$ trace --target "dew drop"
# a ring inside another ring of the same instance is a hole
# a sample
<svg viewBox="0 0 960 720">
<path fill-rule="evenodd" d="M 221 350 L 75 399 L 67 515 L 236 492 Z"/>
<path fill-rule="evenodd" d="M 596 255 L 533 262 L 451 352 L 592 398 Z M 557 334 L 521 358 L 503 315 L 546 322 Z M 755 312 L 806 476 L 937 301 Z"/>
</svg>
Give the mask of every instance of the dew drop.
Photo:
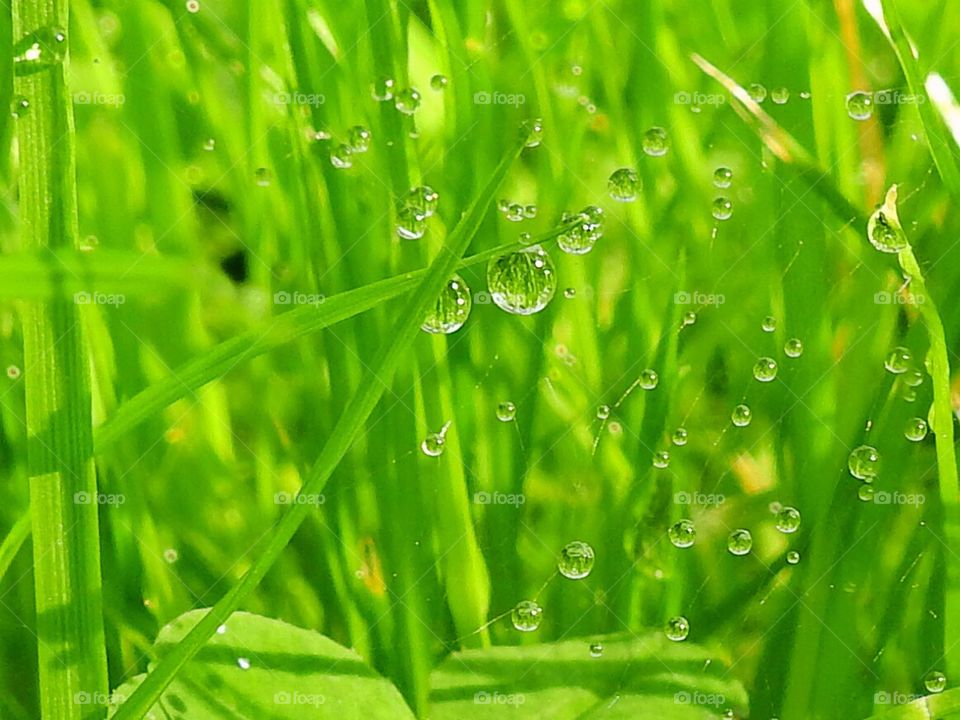
<svg viewBox="0 0 960 720">
<path fill-rule="evenodd" d="M 671 439 L 673 444 L 677 446 L 685 446 L 688 441 L 688 431 L 683 427 L 678 427 L 672 434 Z"/>
<path fill-rule="evenodd" d="M 604 647 L 600 642 L 590 644 L 589 652 L 591 657 L 595 658 L 599 658 L 603 655 Z"/>
<path fill-rule="evenodd" d="M 672 525 L 668 532 L 668 536 L 672 544 L 676 547 L 682 549 L 688 548 L 694 545 L 696 537 L 696 530 L 693 522 L 688 519 L 681 519 Z"/>
<path fill-rule="evenodd" d="M 924 374 L 919 370 L 913 369 L 904 374 L 903 381 L 907 386 L 912 388 L 920 386 L 924 381 Z"/>
<path fill-rule="evenodd" d="M 200 4 L 198 0 L 188 0 L 185 4 L 187 11 L 193 14 L 199 12 L 200 8 Z"/>
<path fill-rule="evenodd" d="M 603 210 L 596 206 L 589 206 L 576 215 L 565 213 L 561 219 L 561 224 L 566 225 L 578 220 L 577 225 L 558 236 L 557 240 L 559 248 L 568 254 L 579 255 L 585 254 L 591 251 L 598 240 L 602 237 L 604 224 Z"/>
<path fill-rule="evenodd" d="M 755 379 L 761 382 L 771 382 L 777 377 L 778 366 L 775 360 L 769 357 L 762 357 L 755 364 L 753 370 L 753 375 Z"/>
<path fill-rule="evenodd" d="M 251 667 L 251 663 L 249 659 L 245 657 L 239 657 L 237 660 L 238 667 L 243 670 L 247 670 Z"/>
<path fill-rule="evenodd" d="M 587 543 L 580 541 L 573 541 L 563 547 L 558 562 L 558 570 L 564 577 L 574 580 L 579 580 L 587 577 L 592 570 L 595 559 L 593 548 Z"/>
<path fill-rule="evenodd" d="M 887 253 L 896 253 L 908 247 L 909 243 L 900 223 L 897 211 L 897 186 L 893 185 L 888 191 L 883 204 L 870 216 L 867 226 L 867 233 L 869 241 L 877 250 Z"/>
<path fill-rule="evenodd" d="M 596 413 L 596 417 L 601 420 L 605 420 L 609 418 L 610 414 L 610 409 L 609 405 L 603 404 L 598 407 Z"/>
<path fill-rule="evenodd" d="M 845 102 L 847 113 L 851 118 L 860 121 L 869 119 L 873 113 L 873 97 L 871 93 L 862 91 L 856 91 L 847 95 Z"/>
<path fill-rule="evenodd" d="M 543 609 L 536 601 L 530 600 L 525 600 L 518 603 L 511 612 L 511 621 L 515 629 L 522 632 L 532 632 L 537 630 L 542 620 Z"/>
<path fill-rule="evenodd" d="M 658 386 L 659 380 L 659 376 L 655 370 L 648 368 L 641 371 L 639 378 L 639 384 L 642 389 L 647 390 L 653 390 Z"/>
<path fill-rule="evenodd" d="M 875 494 L 875 490 L 873 486 L 869 484 L 864 484 L 859 487 L 858 492 L 858 497 L 860 501 L 867 502 L 871 502 Z"/>
<path fill-rule="evenodd" d="M 724 189 L 731 186 L 733 177 L 733 172 L 729 167 L 721 166 L 714 171 L 713 180 L 713 184 L 718 188 Z"/>
<path fill-rule="evenodd" d="M 432 217 L 435 213 L 438 205 L 439 195 L 432 187 L 425 185 L 411 188 L 405 198 L 405 206 L 412 207 L 425 218 Z"/>
<path fill-rule="evenodd" d="M 668 639 L 677 642 L 685 640 L 689 634 L 689 622 L 684 616 L 676 616 L 669 619 L 665 626 L 665 633 Z"/>
<path fill-rule="evenodd" d="M 521 222 L 524 218 L 524 206 L 518 203 L 509 203 L 506 207 L 503 212 L 505 219 L 511 222 Z"/>
<path fill-rule="evenodd" d="M 421 100 L 421 96 L 419 92 L 416 88 L 407 88 L 397 92 L 394 97 L 395 108 L 402 113 L 408 115 L 413 115 L 419 108 Z"/>
<path fill-rule="evenodd" d="M 552 260 L 543 248 L 537 244 L 499 257 L 490 261 L 487 270 L 488 289 L 495 304 L 505 311 L 513 314 L 526 315 L 534 314 L 543 310 L 553 298 L 557 285 L 556 274 Z"/>
<path fill-rule="evenodd" d="M 455 274 L 441 292 L 434 307 L 421 325 L 421 329 L 431 334 L 451 334 L 460 329 L 468 319 L 472 305 L 472 297 L 469 288 L 461 277 Z"/>
<path fill-rule="evenodd" d="M 786 562 L 791 565 L 797 565 L 800 561 L 800 554 L 798 551 L 792 550 L 786 554 Z"/>
<path fill-rule="evenodd" d="M 168 548 L 163 551 L 163 557 L 165 561 L 169 564 L 175 563 L 179 559 L 179 555 L 177 550 L 173 548 Z"/>
<path fill-rule="evenodd" d="M 737 427 L 747 427 L 752 421 L 752 410 L 745 404 L 738 404 L 733 410 L 731 416 L 732 423 Z"/>
<path fill-rule="evenodd" d="M 897 375 L 906 373 L 911 369 L 913 357 L 911 352 L 908 348 L 901 346 L 897 346 L 889 352 L 884 361 L 884 367 L 889 372 Z"/>
<path fill-rule="evenodd" d="M 695 324 L 697 319 L 697 314 L 693 311 L 688 311 L 684 313 L 682 320 L 682 324 L 684 327 L 691 326 Z"/>
<path fill-rule="evenodd" d="M 572 299 L 576 297 L 576 292 L 575 288 L 570 287 L 565 289 L 563 293 L 566 299 Z"/>
<path fill-rule="evenodd" d="M 642 182 L 636 170 L 624 167 L 614 171 L 609 178 L 608 183 L 608 192 L 611 198 L 620 202 L 631 202 L 635 200 L 642 186 Z"/>
<path fill-rule="evenodd" d="M 789 90 L 785 87 L 779 87 L 772 90 L 770 96 L 774 104 L 783 105 L 788 102 L 790 95 Z"/>
<path fill-rule="evenodd" d="M 514 403 L 510 401 L 504 401 L 498 404 L 496 414 L 499 421 L 504 422 L 509 422 L 514 420 L 516 416 L 516 407 Z"/>
<path fill-rule="evenodd" d="M 776 527 L 781 533 L 790 534 L 795 532 L 799 529 L 801 522 L 801 517 L 800 513 L 796 508 L 789 506 L 785 506 L 778 513 L 776 519 Z"/>
<path fill-rule="evenodd" d="M 669 451 L 663 450 L 655 452 L 652 460 L 654 467 L 661 469 L 668 468 L 670 461 Z"/>
<path fill-rule="evenodd" d="M 728 537 L 727 544 L 727 548 L 730 553 L 736 556 L 743 556 L 749 553 L 752 548 L 753 539 L 749 530 L 741 528 L 732 531 Z"/>
<path fill-rule="evenodd" d="M 426 216 L 417 208 L 412 205 L 405 205 L 398 210 L 397 214 L 395 231 L 399 238 L 406 240 L 416 240 L 422 238 L 426 231 Z"/>
<path fill-rule="evenodd" d="M 525 219 L 532 219 L 536 218 L 538 210 L 537 206 L 534 204 L 528 204 L 523 207 L 523 215 Z"/>
<path fill-rule="evenodd" d="M 370 130 L 363 126 L 358 125 L 352 127 L 348 133 L 348 143 L 353 153 L 363 153 L 368 151 L 371 137 Z"/>
<path fill-rule="evenodd" d="M 924 678 L 924 685 L 928 692 L 933 693 L 941 693 L 946 687 L 947 682 L 946 677 L 941 671 L 930 671 Z"/>
<path fill-rule="evenodd" d="M 260 167 L 255 170 L 255 181 L 258 187 L 268 187 L 271 183 L 271 173 L 269 169 L 265 167 Z"/>
<path fill-rule="evenodd" d="M 50 68 L 62 63 L 66 50 L 66 32 L 58 27 L 46 27 L 26 35 L 17 42 L 12 49 L 15 76 L 23 76 L 33 74 Z"/>
<path fill-rule="evenodd" d="M 869 482 L 873 480 L 879 473 L 881 457 L 878 451 L 875 447 L 867 445 L 861 445 L 853 450 L 848 457 L 848 468 L 851 475 L 858 479 Z"/>
<path fill-rule="evenodd" d="M 542 118 L 534 118 L 524 122 L 521 127 L 521 131 L 525 140 L 525 147 L 532 148 L 539 146 L 542 142 L 544 129 Z"/>
<path fill-rule="evenodd" d="M 13 118 L 18 119 L 26 115 L 29 110 L 30 106 L 29 100 L 25 96 L 19 95 L 14 95 L 11 105 L 11 114 Z"/>
<path fill-rule="evenodd" d="M 906 422 L 904 434 L 907 439 L 913 442 L 919 442 L 925 439 L 928 433 L 928 423 L 923 418 L 915 417 L 910 419 Z"/>
<path fill-rule="evenodd" d="M 642 139 L 642 147 L 645 153 L 652 157 L 660 157 L 666 154 L 670 148 L 670 140 L 667 132 L 663 127 L 655 126 L 645 132 Z"/>
<path fill-rule="evenodd" d="M 711 215 L 717 220 L 724 221 L 729 219 L 732 215 L 732 203 L 727 197 L 718 197 L 713 202 L 711 208 Z"/>
<path fill-rule="evenodd" d="M 373 99 L 379 102 L 389 101 L 393 99 L 394 87 L 395 84 L 393 78 L 382 77 L 373 83 L 371 91 Z"/>
<path fill-rule="evenodd" d="M 18 366 L 14 365 L 9 365 L 6 370 L 7 377 L 12 380 L 16 380 L 20 378 L 22 374 L 21 370 Z"/>
<path fill-rule="evenodd" d="M 767 89 L 762 83 L 753 83 L 748 86 L 747 91 L 750 98 L 757 103 L 763 103 L 767 96 Z"/>
<path fill-rule="evenodd" d="M 421 443 L 421 451 L 426 455 L 430 457 L 438 457 L 443 454 L 445 447 L 445 438 L 451 423 L 449 420 L 438 432 L 428 434 Z"/>
<path fill-rule="evenodd" d="M 761 328 L 764 332 L 771 333 L 775 332 L 777 325 L 777 321 L 775 317 L 767 315 L 763 320 L 762 319 Z"/>
<path fill-rule="evenodd" d="M 441 74 L 434 74 L 430 79 L 430 85 L 433 90 L 438 92 L 444 90 L 448 84 L 448 79 L 445 75 Z"/>
<path fill-rule="evenodd" d="M 803 352 L 803 342 L 798 338 L 791 338 L 786 341 L 784 347 L 784 352 L 787 357 L 793 358 L 797 358 L 801 356 Z"/>
</svg>

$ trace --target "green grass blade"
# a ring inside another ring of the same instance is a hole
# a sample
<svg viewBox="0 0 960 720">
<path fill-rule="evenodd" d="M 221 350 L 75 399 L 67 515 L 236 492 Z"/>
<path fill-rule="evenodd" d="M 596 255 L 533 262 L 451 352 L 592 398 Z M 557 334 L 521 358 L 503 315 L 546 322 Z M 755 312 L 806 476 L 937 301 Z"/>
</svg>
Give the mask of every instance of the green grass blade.
<svg viewBox="0 0 960 720">
<path fill-rule="evenodd" d="M 954 201 L 960 201 L 960 172 L 954 152 L 947 139 L 950 135 L 939 118 L 932 102 L 917 101 L 917 106 L 930 152 L 939 173 Z M 896 0 L 881 0 L 884 18 L 889 32 L 889 38 L 905 76 L 911 95 L 922 100 L 925 98 L 925 85 L 918 62 L 902 24 Z"/>
<path fill-rule="evenodd" d="M 101 591 L 98 504 L 89 501 L 97 492 L 93 457 L 89 361 L 76 303 L 63 298 L 24 304 L 22 315 L 26 382 L 27 467 L 30 485 L 41 707 L 43 718 L 100 717 L 108 687 Z M 78 232 L 72 104 L 66 83 L 66 37 L 56 35 L 69 25 L 67 0 L 42 3 L 19 0 L 13 4 L 14 34 L 19 39 L 38 32 L 42 60 L 49 54 L 51 61 L 40 68 L 21 67 L 15 79 L 15 92 L 29 99 L 32 109 L 17 122 L 20 154 L 20 213 L 24 249 L 31 251 L 61 251 L 78 246 Z M 90 697 L 91 703 L 77 703 L 77 696 Z"/>
<path fill-rule="evenodd" d="M 30 534 L 30 513 L 28 509 L 16 522 L 5 537 L 0 547 L 0 581 L 4 577 L 7 571 L 26 540 Z"/>
<path fill-rule="evenodd" d="M 421 320 L 459 263 L 470 241 L 479 228 L 496 192 L 523 146 L 522 141 L 501 161 L 493 175 L 476 197 L 402 310 L 387 340 L 367 368 L 360 383 L 301 489 L 301 494 L 319 493 L 378 403 L 404 353 L 418 333 Z M 142 717 L 152 706 L 183 665 L 200 650 L 219 625 L 226 621 L 269 570 L 310 512 L 309 505 L 294 503 L 288 513 L 284 515 L 266 544 L 266 548 L 244 576 L 203 618 L 197 625 L 155 668 L 116 714 L 116 720 L 131 720 Z"/>
</svg>

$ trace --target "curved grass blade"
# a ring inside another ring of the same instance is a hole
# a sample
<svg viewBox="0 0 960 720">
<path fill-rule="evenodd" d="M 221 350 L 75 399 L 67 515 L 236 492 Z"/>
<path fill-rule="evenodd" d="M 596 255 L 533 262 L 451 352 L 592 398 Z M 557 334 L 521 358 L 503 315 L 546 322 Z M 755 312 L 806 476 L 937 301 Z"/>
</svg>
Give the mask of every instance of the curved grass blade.
<svg viewBox="0 0 960 720">
<path fill-rule="evenodd" d="M 949 134 L 938 117 L 932 103 L 919 101 L 916 103 L 930 152 L 942 180 L 955 201 L 960 201 L 960 172 L 954 152 L 947 140 Z M 906 78 L 910 93 L 917 98 L 924 98 L 925 86 L 921 71 L 901 22 L 896 0 L 881 0 L 884 19 L 886 23 L 890 41 Z"/>
<path fill-rule="evenodd" d="M 491 177 L 475 198 L 404 306 L 377 355 L 365 369 L 364 375 L 301 488 L 300 495 L 320 493 L 334 470 L 353 443 L 356 436 L 378 403 L 402 357 L 418 333 L 422 318 L 435 301 L 445 283 L 456 269 L 470 241 L 478 230 L 508 170 L 522 149 L 525 142 L 519 140 L 514 148 L 503 158 Z M 219 625 L 225 622 L 259 583 L 276 561 L 310 511 L 309 504 L 295 502 L 283 517 L 266 543 L 266 547 L 244 576 L 157 665 L 116 714 L 116 720 L 132 720 L 141 718 L 150 709 L 179 671 L 204 645 Z"/>
<path fill-rule="evenodd" d="M 26 540 L 30 534 L 30 513 L 28 509 L 16 522 L 5 537 L 0 547 L 0 581 L 4 577 L 7 571 Z"/>
</svg>

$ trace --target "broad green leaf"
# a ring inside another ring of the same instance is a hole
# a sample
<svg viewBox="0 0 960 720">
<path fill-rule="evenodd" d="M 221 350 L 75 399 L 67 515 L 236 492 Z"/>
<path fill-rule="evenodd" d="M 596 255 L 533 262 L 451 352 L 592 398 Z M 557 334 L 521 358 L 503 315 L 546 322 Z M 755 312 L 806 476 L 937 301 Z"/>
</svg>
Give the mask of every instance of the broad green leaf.
<svg viewBox="0 0 960 720">
<path fill-rule="evenodd" d="M 720 657 L 703 647 L 686 642 L 671 642 L 660 631 L 638 636 L 624 634 L 548 644 L 491 648 L 458 652 L 446 659 L 432 675 L 432 720 L 502 717 L 561 720 L 580 718 L 653 718 L 676 719 L 721 717 L 729 709 L 743 709 L 747 703 L 746 693 Z M 597 642 L 604 646 L 600 657 L 591 656 L 590 645 Z"/>
<path fill-rule="evenodd" d="M 195 656 L 144 717 L 159 720 L 186 718 L 201 720 L 269 718 L 273 720 L 334 717 L 340 720 L 400 720 L 414 717 L 397 689 L 363 662 L 360 656 L 323 635 L 273 619 L 245 612 L 236 612 Z M 206 614 L 206 610 L 194 610 L 177 618 L 160 631 L 153 650 L 160 657 L 183 637 Z M 111 717 L 143 679 L 141 675 L 118 688 L 112 695 Z"/>
</svg>

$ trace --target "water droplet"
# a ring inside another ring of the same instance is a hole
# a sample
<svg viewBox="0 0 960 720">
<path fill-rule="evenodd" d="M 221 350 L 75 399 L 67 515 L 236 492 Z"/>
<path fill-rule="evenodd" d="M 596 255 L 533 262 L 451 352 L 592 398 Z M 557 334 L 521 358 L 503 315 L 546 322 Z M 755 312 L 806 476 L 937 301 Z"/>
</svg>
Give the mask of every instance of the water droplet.
<svg viewBox="0 0 960 720">
<path fill-rule="evenodd" d="M 195 14 L 200 11 L 200 4 L 198 0 L 187 0 L 185 5 L 188 12 Z"/>
<path fill-rule="evenodd" d="M 590 252 L 598 240 L 602 237 L 604 222 L 602 209 L 596 206 L 589 206 L 576 215 L 564 213 L 561 219 L 561 224 L 565 225 L 575 221 L 580 222 L 571 229 L 558 236 L 557 240 L 559 248 L 568 254 L 581 255 Z"/>
<path fill-rule="evenodd" d="M 654 369 L 647 368 L 640 372 L 639 383 L 640 387 L 645 390 L 653 390 L 658 386 L 659 378 L 657 373 Z"/>
<path fill-rule="evenodd" d="M 441 292 L 434 307 L 421 325 L 421 329 L 431 334 L 450 334 L 460 329 L 468 319 L 472 305 L 472 297 L 469 288 L 461 277 L 455 274 Z"/>
<path fill-rule="evenodd" d="M 745 404 L 738 404 L 733 410 L 731 416 L 731 420 L 734 425 L 738 427 L 744 427 L 749 425 L 752 421 L 752 410 Z"/>
<path fill-rule="evenodd" d="M 216 632 L 218 635 L 222 635 L 226 634 L 227 630 L 227 628 L 226 624 L 222 624 L 217 627 Z"/>
<path fill-rule="evenodd" d="M 536 601 L 530 600 L 525 600 L 518 603 L 511 612 L 511 621 L 515 629 L 522 632 L 531 632 L 537 630 L 542 620 L 543 609 Z"/>
<path fill-rule="evenodd" d="M 381 102 L 388 101 L 393 99 L 394 86 L 395 84 L 393 78 L 382 77 L 373 83 L 371 94 L 374 100 Z"/>
<path fill-rule="evenodd" d="M 924 374 L 919 370 L 913 369 L 904 374 L 903 381 L 907 386 L 912 388 L 920 386 L 924 381 Z"/>
<path fill-rule="evenodd" d="M 903 230 L 898 216 L 896 204 L 897 200 L 897 188 L 894 184 L 888 191 L 883 205 L 870 216 L 867 227 L 867 233 L 869 241 L 877 250 L 887 253 L 896 253 L 908 247 L 909 243 Z"/>
<path fill-rule="evenodd" d="M 668 467 L 670 462 L 670 456 L 668 451 L 664 450 L 655 452 L 652 460 L 654 467 L 663 469 Z"/>
<path fill-rule="evenodd" d="M 928 692 L 933 693 L 941 693 L 946 687 L 947 682 L 944 673 L 937 671 L 930 671 L 924 678 L 924 685 Z"/>
<path fill-rule="evenodd" d="M 534 204 L 528 204 L 523 207 L 523 214 L 524 218 L 528 219 L 532 219 L 536 218 L 538 210 L 537 206 Z"/>
<path fill-rule="evenodd" d="M 725 221 L 732 216 L 732 203 L 727 197 L 718 197 L 713 202 L 711 208 L 711 215 L 717 220 Z"/>
<path fill-rule="evenodd" d="M 441 91 L 445 89 L 448 84 L 448 79 L 445 75 L 441 74 L 434 74 L 430 79 L 430 84 L 431 88 L 435 91 Z"/>
<path fill-rule="evenodd" d="M 601 420 L 606 420 L 610 415 L 610 409 L 609 405 L 603 404 L 599 405 L 596 411 L 596 417 Z"/>
<path fill-rule="evenodd" d="M 875 447 L 867 445 L 861 445 L 853 450 L 848 457 L 848 468 L 851 475 L 855 478 L 869 482 L 873 480 L 879 473 L 881 457 L 878 451 Z"/>
<path fill-rule="evenodd" d="M 776 527 L 780 532 L 788 534 L 794 533 L 799 529 L 801 522 L 801 517 L 800 513 L 796 508 L 789 506 L 785 506 L 778 513 L 776 519 Z"/>
<path fill-rule="evenodd" d="M 676 616 L 669 619 L 665 626 L 665 633 L 669 640 L 678 642 L 686 639 L 689 634 L 689 622 L 684 616 Z"/>
<path fill-rule="evenodd" d="M 695 543 L 696 535 L 696 530 L 693 522 L 688 519 L 681 519 L 672 525 L 667 533 L 671 543 L 676 547 L 683 549 L 691 547 Z"/>
<path fill-rule="evenodd" d="M 541 118 L 533 118 L 535 119 L 525 121 L 520 129 L 525 139 L 525 147 L 532 148 L 539 146 L 541 144 L 543 136 L 543 122 Z"/>
<path fill-rule="evenodd" d="M 396 233 L 401 239 L 408 240 L 416 240 L 422 238 L 426 230 L 426 217 L 420 210 L 412 205 L 405 205 L 397 211 L 396 228 Z"/>
<path fill-rule="evenodd" d="M 803 352 L 803 346 L 802 341 L 798 338 L 791 338 L 786 341 L 784 347 L 784 352 L 787 357 L 793 358 L 797 358 L 801 356 Z"/>
<path fill-rule="evenodd" d="M 724 189 L 731 186 L 733 177 L 733 172 L 729 167 L 721 166 L 714 171 L 713 180 L 714 185 L 718 188 Z"/>
<path fill-rule="evenodd" d="M 7 377 L 12 380 L 16 380 L 21 377 L 22 373 L 19 367 L 15 365 L 9 365 L 6 370 Z"/>
<path fill-rule="evenodd" d="M 179 558 L 178 551 L 173 548 L 168 548 L 164 550 L 163 555 L 164 560 L 168 563 L 171 564 L 175 563 Z"/>
<path fill-rule="evenodd" d="M 889 352 L 884 361 L 884 366 L 886 370 L 893 374 L 902 374 L 911 369 L 913 357 L 911 352 L 908 348 L 901 346 L 897 346 Z"/>
<path fill-rule="evenodd" d="M 571 299 L 575 298 L 576 294 L 576 289 L 571 287 L 564 290 L 564 297 L 567 299 Z"/>
<path fill-rule="evenodd" d="M 408 115 L 412 115 L 419 109 L 421 98 L 419 91 L 415 88 L 407 88 L 397 92 L 394 98 L 395 108 L 402 113 Z"/>
<path fill-rule="evenodd" d="M 611 198 L 620 202 L 631 202 L 635 200 L 642 186 L 642 183 L 637 171 L 631 168 L 621 168 L 614 171 L 609 178 L 608 183 L 608 191 Z"/>
<path fill-rule="evenodd" d="M 405 198 L 405 205 L 414 209 L 425 218 L 433 216 L 436 211 L 439 199 L 439 195 L 431 186 L 423 185 L 411 189 L 407 194 Z"/>
<path fill-rule="evenodd" d="M 769 333 L 773 333 L 776 329 L 777 325 L 777 321 L 775 317 L 771 316 L 766 316 L 762 321 L 761 325 L 761 329 L 765 332 Z"/>
<path fill-rule="evenodd" d="M 443 454 L 445 447 L 445 440 L 446 434 L 452 422 L 448 421 L 439 432 L 428 434 L 421 443 L 421 451 L 426 455 L 430 457 L 438 457 Z"/>
<path fill-rule="evenodd" d="M 495 304 L 502 309 L 513 314 L 528 315 L 542 311 L 554 296 L 557 284 L 556 275 L 553 263 L 546 251 L 537 244 L 524 249 L 498 257 L 490 261 L 487 270 L 488 289 Z"/>
<path fill-rule="evenodd" d="M 352 167 L 353 163 L 352 155 L 353 151 L 350 145 L 346 143 L 339 143 L 330 155 L 330 160 L 332 165 L 338 169 L 348 169 Z"/>
<path fill-rule="evenodd" d="M 861 121 L 869 119 L 873 113 L 873 97 L 871 93 L 862 91 L 856 91 L 847 95 L 845 102 L 847 113 L 853 119 Z"/>
<path fill-rule="evenodd" d="M 603 645 L 598 642 L 591 644 L 589 649 L 591 658 L 598 658 L 602 656 L 604 649 Z"/>
<path fill-rule="evenodd" d="M 697 314 L 693 311 L 688 311 L 684 313 L 682 320 L 682 325 L 686 327 L 686 326 L 690 326 L 695 324 L 697 319 Z"/>
<path fill-rule="evenodd" d="M 30 106 L 29 100 L 25 96 L 19 95 L 14 95 L 11 105 L 11 116 L 18 119 L 26 115 L 29 110 Z"/>
<path fill-rule="evenodd" d="M 789 90 L 785 87 L 779 87 L 772 90 L 770 96 L 773 103 L 780 105 L 786 104 L 789 100 L 790 94 Z"/>
<path fill-rule="evenodd" d="M 524 218 L 524 209 L 522 205 L 518 203 L 509 203 L 506 207 L 503 213 L 505 218 L 509 221 L 514 222 L 521 222 Z"/>
<path fill-rule="evenodd" d="M 532 240 L 532 235 L 528 232 L 521 232 L 518 237 L 519 242 L 525 245 L 529 245 Z"/>
<path fill-rule="evenodd" d="M 762 83 L 753 83 L 748 86 L 747 91 L 750 98 L 757 103 L 763 103 L 767 96 L 767 89 Z"/>
<path fill-rule="evenodd" d="M 260 167 L 255 170 L 255 182 L 260 187 L 268 187 L 271 183 L 271 173 L 269 169 L 265 167 Z"/>
<path fill-rule="evenodd" d="M 564 577 L 574 580 L 579 580 L 587 577 L 592 570 L 595 559 L 593 548 L 587 543 L 580 541 L 573 541 L 563 547 L 558 562 L 558 570 Z"/>
<path fill-rule="evenodd" d="M 370 130 L 363 126 L 358 125 L 352 127 L 348 133 L 348 143 L 353 153 L 363 153 L 368 151 L 371 137 Z"/>
<path fill-rule="evenodd" d="M 652 127 L 644 133 L 642 140 L 642 148 L 647 155 L 654 157 L 659 157 L 665 155 L 668 151 L 670 147 L 670 141 L 667 131 L 662 127 Z"/>
<path fill-rule="evenodd" d="M 919 442 L 925 439 L 928 433 L 928 424 L 923 418 L 915 417 L 908 420 L 906 424 L 904 433 L 906 438 L 913 442 Z"/>
<path fill-rule="evenodd" d="M 786 562 L 791 565 L 797 565 L 800 561 L 800 553 L 794 550 L 790 550 L 786 555 Z"/>
<path fill-rule="evenodd" d="M 749 530 L 741 528 L 732 531 L 728 537 L 727 544 L 727 548 L 730 553 L 736 556 L 743 556 L 749 553 L 752 548 L 753 539 Z"/>
<path fill-rule="evenodd" d="M 510 401 L 505 401 L 498 404 L 496 413 L 498 419 L 502 422 L 509 422 L 514 420 L 516 415 L 516 407 L 514 403 Z"/>
<path fill-rule="evenodd" d="M 54 27 L 46 27 L 26 35 L 13 46 L 12 50 L 15 75 L 22 76 L 37 73 L 62 63 L 66 50 L 66 34 L 64 30 Z"/>
<path fill-rule="evenodd" d="M 203 144 L 203 149 L 208 152 L 214 151 L 216 146 L 216 140 L 212 137 L 205 140 Z"/>
<path fill-rule="evenodd" d="M 687 444 L 688 440 L 688 431 L 683 427 L 678 427 L 672 434 L 671 439 L 674 445 L 679 446 L 683 446 Z"/>
<path fill-rule="evenodd" d="M 778 366 L 776 362 L 773 358 L 766 357 L 762 357 L 755 364 L 753 370 L 753 375 L 755 379 L 761 382 L 771 382 L 777 377 Z"/>
<path fill-rule="evenodd" d="M 237 660 L 238 667 L 243 670 L 247 670 L 251 667 L 251 663 L 249 659 L 245 657 L 239 657 Z"/>
</svg>

